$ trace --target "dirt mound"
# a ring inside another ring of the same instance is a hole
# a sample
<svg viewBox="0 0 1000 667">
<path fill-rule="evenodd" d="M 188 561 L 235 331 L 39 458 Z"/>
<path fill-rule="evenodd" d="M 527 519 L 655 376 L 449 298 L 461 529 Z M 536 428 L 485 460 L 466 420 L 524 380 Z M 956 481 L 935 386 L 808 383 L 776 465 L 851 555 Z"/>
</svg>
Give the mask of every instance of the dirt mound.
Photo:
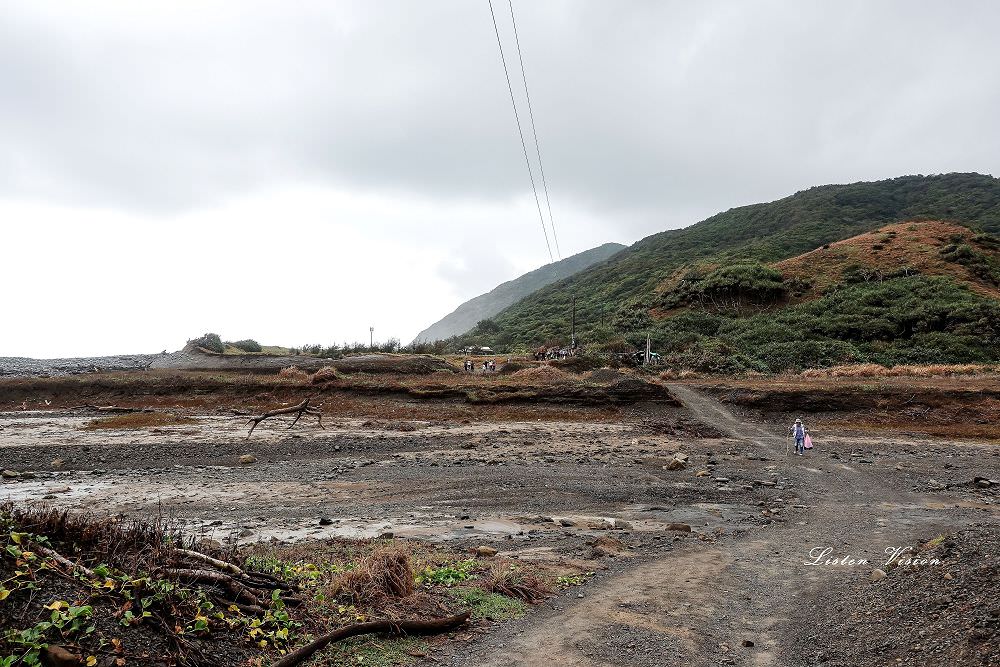
<svg viewBox="0 0 1000 667">
<path fill-rule="evenodd" d="M 512 374 L 513 377 L 523 380 L 529 380 L 534 382 L 549 383 L 561 383 L 570 382 L 575 379 L 572 375 L 553 366 L 549 365 L 543 365 L 523 369 Z"/>
<path fill-rule="evenodd" d="M 510 375 L 520 371 L 531 367 L 530 365 L 522 362 L 513 361 L 511 362 L 502 364 L 497 370 L 497 374 L 502 375 Z"/>
<path fill-rule="evenodd" d="M 552 365 L 562 370 L 579 374 L 592 370 L 600 368 L 606 364 L 605 360 L 591 356 L 579 355 L 557 360 L 551 362 Z"/>
<path fill-rule="evenodd" d="M 586 375 L 586 379 L 592 382 L 603 384 L 610 384 L 629 376 L 613 368 L 604 367 L 591 371 Z"/>
<path fill-rule="evenodd" d="M 330 362 L 330 366 L 343 373 L 392 374 L 426 375 L 441 371 L 453 373 L 458 371 L 442 358 L 430 355 L 412 355 L 377 354 L 352 356 Z"/>
<path fill-rule="evenodd" d="M 870 581 L 867 577 L 853 587 L 819 623 L 809 626 L 809 633 L 818 632 L 817 650 L 832 659 L 830 664 L 849 664 L 856 667 L 871 667 L 892 664 L 971 666 L 1000 665 L 1000 626 L 996 601 L 1000 598 L 1000 568 L 996 556 L 996 546 L 1000 540 L 1000 528 L 992 525 L 967 529 L 947 537 L 939 537 L 907 554 L 909 558 L 929 561 L 922 564 L 908 564 L 905 558 L 882 568 L 889 575 L 879 581 Z"/>
<path fill-rule="evenodd" d="M 339 379 L 342 375 L 335 368 L 328 366 L 320 369 L 312 375 L 311 380 L 312 384 L 318 384 Z"/>
<path fill-rule="evenodd" d="M 280 370 L 278 374 L 280 377 L 292 380 L 303 381 L 309 378 L 309 374 L 296 366 L 293 365 Z"/>
<path fill-rule="evenodd" d="M 622 394 L 643 392 L 657 385 L 638 378 L 629 376 L 625 376 L 611 383 L 610 389 L 616 393 Z"/>
</svg>

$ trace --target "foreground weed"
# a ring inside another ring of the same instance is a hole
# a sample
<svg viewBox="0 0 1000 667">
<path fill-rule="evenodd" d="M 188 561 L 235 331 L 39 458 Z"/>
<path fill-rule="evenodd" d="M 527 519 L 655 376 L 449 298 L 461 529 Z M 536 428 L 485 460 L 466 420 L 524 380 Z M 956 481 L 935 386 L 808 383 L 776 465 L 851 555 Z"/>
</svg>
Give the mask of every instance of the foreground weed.
<svg viewBox="0 0 1000 667">
<path fill-rule="evenodd" d="M 526 613 L 528 606 L 525 602 L 496 593 L 489 592 L 475 587 L 454 588 L 448 592 L 464 604 L 468 606 L 474 618 L 479 619 L 502 620 L 518 617 Z"/>
<path fill-rule="evenodd" d="M 473 576 L 472 571 L 477 567 L 477 562 L 474 558 L 442 565 L 437 567 L 427 565 L 415 578 L 416 585 L 429 584 L 442 584 L 449 587 L 455 584 L 468 580 Z"/>
</svg>

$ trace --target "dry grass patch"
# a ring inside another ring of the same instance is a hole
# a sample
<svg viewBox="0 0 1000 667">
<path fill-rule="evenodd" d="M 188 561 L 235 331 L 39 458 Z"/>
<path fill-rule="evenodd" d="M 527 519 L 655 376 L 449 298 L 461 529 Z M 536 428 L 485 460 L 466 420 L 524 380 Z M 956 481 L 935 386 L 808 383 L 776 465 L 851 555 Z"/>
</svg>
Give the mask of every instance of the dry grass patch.
<svg viewBox="0 0 1000 667">
<path fill-rule="evenodd" d="M 98 418 L 90 421 L 83 428 L 88 430 L 107 429 L 121 430 L 150 428 L 168 426 L 197 424 L 198 420 L 185 416 L 162 412 L 135 412 Z"/>
<path fill-rule="evenodd" d="M 406 598 L 414 592 L 414 574 L 410 556 L 410 551 L 405 545 L 389 544 L 377 548 L 358 562 L 355 568 L 339 576 L 333 581 L 330 592 L 334 597 L 345 598 L 355 603 L 373 604 L 388 598 Z"/>
<path fill-rule="evenodd" d="M 823 369 L 809 369 L 800 373 L 804 377 L 944 377 L 988 374 L 997 372 L 997 367 L 983 364 L 943 364 L 921 365 L 900 365 L 888 367 L 877 364 L 867 363 L 837 366 Z"/>
</svg>

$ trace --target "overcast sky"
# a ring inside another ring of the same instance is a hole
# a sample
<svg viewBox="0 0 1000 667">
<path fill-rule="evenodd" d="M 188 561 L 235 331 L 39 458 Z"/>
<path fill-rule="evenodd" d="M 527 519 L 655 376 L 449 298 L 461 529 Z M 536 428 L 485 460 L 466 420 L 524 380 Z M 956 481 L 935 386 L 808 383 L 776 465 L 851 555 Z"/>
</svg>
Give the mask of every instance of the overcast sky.
<svg viewBox="0 0 1000 667">
<path fill-rule="evenodd" d="M 205 330 L 273 345 L 339 341 L 397 336 L 406 341 L 466 299 L 549 261 L 514 121 L 487 0 L 232 2 L 73 2 L 0 0 L 0 277 L 3 293 L 0 356 L 56 356 L 173 350 Z M 771 200 L 816 184 L 955 171 L 1000 174 L 1000 3 L 885 1 L 690 2 L 513 0 L 559 241 L 563 257 L 611 240 L 628 244 L 657 231 L 687 225 L 732 206 Z M 511 74 L 519 75 L 507 0 L 493 0 Z M 530 142 L 520 77 L 512 79 Z"/>
</svg>

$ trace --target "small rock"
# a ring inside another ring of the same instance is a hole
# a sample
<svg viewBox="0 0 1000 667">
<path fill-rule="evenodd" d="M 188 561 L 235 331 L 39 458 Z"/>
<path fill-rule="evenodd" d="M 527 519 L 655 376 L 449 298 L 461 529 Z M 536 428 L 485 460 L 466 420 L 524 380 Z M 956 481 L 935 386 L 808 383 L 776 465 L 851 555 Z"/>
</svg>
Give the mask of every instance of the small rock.
<svg viewBox="0 0 1000 667">
<path fill-rule="evenodd" d="M 51 461 L 50 466 L 53 468 L 60 469 L 65 466 L 65 461 L 61 458 L 56 458 Z"/>
<path fill-rule="evenodd" d="M 566 527 L 571 527 L 576 526 L 576 522 L 574 520 L 567 518 L 560 518 L 558 521 L 559 525 Z"/>
<path fill-rule="evenodd" d="M 252 464 L 257 462 L 257 458 L 251 454 L 247 454 L 240 456 L 239 461 L 240 465 L 247 465 Z"/>
<path fill-rule="evenodd" d="M 887 576 L 886 572 L 880 569 L 874 569 L 871 574 L 871 581 L 878 581 L 886 578 Z"/>
<path fill-rule="evenodd" d="M 688 463 L 679 459 L 674 458 L 669 461 L 666 465 L 662 466 L 662 469 L 671 471 L 683 469 Z"/>
<path fill-rule="evenodd" d="M 706 477 L 710 474 L 708 470 L 699 470 L 696 474 L 695 476 L 700 478 L 701 477 Z"/>
<path fill-rule="evenodd" d="M 954 576 L 950 573 L 945 573 L 943 576 L 944 579 L 949 581 L 954 579 Z"/>
<path fill-rule="evenodd" d="M 618 530 L 633 530 L 633 525 L 629 522 L 622 519 L 613 519 L 613 529 Z"/>
<path fill-rule="evenodd" d="M 690 525 L 685 523 L 670 523 L 665 526 L 665 529 L 669 531 L 690 532 L 692 530 Z"/>
<path fill-rule="evenodd" d="M 491 557 L 495 556 L 498 552 L 498 550 L 492 547 L 484 545 L 476 547 L 475 554 L 480 557 Z"/>
<path fill-rule="evenodd" d="M 331 519 L 327 517 L 323 517 L 319 519 L 318 524 L 321 526 L 325 526 L 332 525 L 333 523 L 332 519 Z"/>
<path fill-rule="evenodd" d="M 20 476 L 18 472 L 12 470 L 4 469 L 0 474 L 3 478 L 8 479 L 16 479 Z"/>
<path fill-rule="evenodd" d="M 751 648 L 755 646 L 755 644 L 752 640 L 746 639 L 742 641 L 742 646 L 744 647 Z"/>
</svg>

